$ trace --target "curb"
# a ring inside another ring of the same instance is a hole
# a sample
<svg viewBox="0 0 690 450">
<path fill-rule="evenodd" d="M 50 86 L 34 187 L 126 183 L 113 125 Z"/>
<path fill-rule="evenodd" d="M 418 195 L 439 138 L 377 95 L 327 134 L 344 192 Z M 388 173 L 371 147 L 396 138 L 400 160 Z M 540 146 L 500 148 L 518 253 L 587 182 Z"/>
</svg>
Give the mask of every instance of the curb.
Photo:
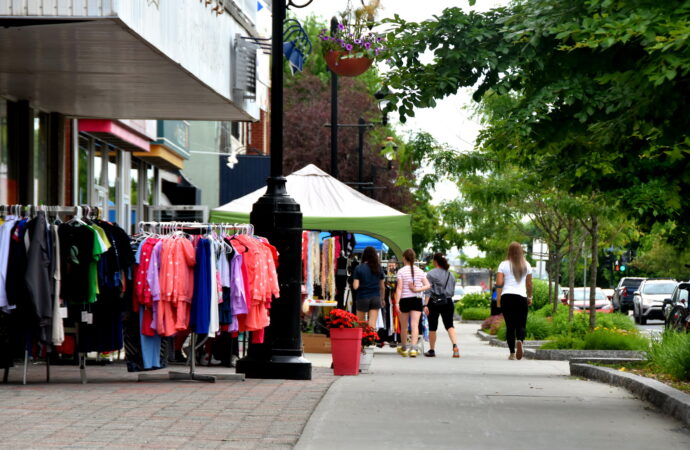
<svg viewBox="0 0 690 450">
<path fill-rule="evenodd" d="M 626 373 L 610 368 L 593 366 L 594 365 L 570 362 L 570 373 L 574 376 L 579 376 L 624 388 L 640 398 L 656 406 L 663 412 L 683 422 L 686 426 L 690 426 L 690 395 L 666 385 L 658 381 L 637 375 Z"/>
</svg>

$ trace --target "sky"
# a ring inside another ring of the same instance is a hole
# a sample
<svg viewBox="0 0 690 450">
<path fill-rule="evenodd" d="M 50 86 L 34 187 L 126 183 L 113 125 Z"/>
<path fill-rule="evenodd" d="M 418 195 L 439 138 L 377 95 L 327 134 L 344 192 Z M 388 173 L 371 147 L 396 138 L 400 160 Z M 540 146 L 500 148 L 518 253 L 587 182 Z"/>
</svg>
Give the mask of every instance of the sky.
<svg viewBox="0 0 690 450">
<path fill-rule="evenodd" d="M 473 102 L 471 98 L 471 89 L 465 89 L 457 94 L 438 101 L 435 108 L 417 109 L 414 117 L 409 119 L 405 124 L 400 124 L 391 114 L 391 120 L 402 134 L 419 130 L 428 132 L 434 136 L 436 140 L 460 151 L 468 151 L 472 149 L 481 127 L 472 112 Z M 417 0 L 382 0 L 382 9 L 378 18 L 391 17 L 396 14 L 409 21 L 420 21 L 431 19 L 434 15 L 439 14 L 447 7 L 460 7 L 469 11 L 468 0 L 428 0 L 421 2 Z M 308 7 L 294 11 L 298 17 L 306 17 L 313 14 L 328 20 L 334 15 L 346 9 L 348 0 L 315 0 Z M 434 197 L 435 203 L 456 198 L 458 191 L 452 183 L 444 182 L 437 187 Z M 506 4 L 508 0 L 477 0 L 475 10 L 482 11 Z M 359 0 L 353 0 L 352 3 L 355 7 L 359 4 Z M 385 72 L 385 65 L 380 68 Z"/>
</svg>

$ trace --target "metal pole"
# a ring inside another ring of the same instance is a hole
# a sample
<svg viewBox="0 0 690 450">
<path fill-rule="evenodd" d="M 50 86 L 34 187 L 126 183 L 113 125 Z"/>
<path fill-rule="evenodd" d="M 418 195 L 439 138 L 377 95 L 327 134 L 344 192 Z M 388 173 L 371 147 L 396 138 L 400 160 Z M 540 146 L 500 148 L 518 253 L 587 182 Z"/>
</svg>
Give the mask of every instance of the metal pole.
<svg viewBox="0 0 690 450">
<path fill-rule="evenodd" d="M 338 125 L 331 126 L 331 174 L 334 178 L 338 178 L 338 161 L 337 157 L 338 151 Z M 331 72 L 331 124 L 338 124 L 338 107 L 337 103 L 338 99 L 338 77 L 335 73 Z"/>
<path fill-rule="evenodd" d="M 331 72 L 331 154 L 331 175 L 337 179 L 339 174 L 338 171 L 338 76 L 333 72 Z M 331 22 L 331 35 L 335 35 L 338 25 L 338 21 L 336 17 L 332 17 Z"/>
<path fill-rule="evenodd" d="M 361 183 L 363 182 L 363 157 L 364 137 L 366 122 L 361 116 L 358 120 L 358 182 Z"/>
<path fill-rule="evenodd" d="M 282 176 L 283 140 L 283 25 L 286 15 L 285 0 L 273 1 L 272 44 L 271 121 L 271 176 L 267 181 L 267 191 L 253 206 L 249 221 L 254 225 L 256 234 L 266 237 L 277 249 L 279 254 L 278 277 L 281 297 L 272 303 L 270 311 L 270 326 L 266 328 L 263 343 L 252 343 L 249 347 L 247 356 L 237 361 L 236 373 L 244 373 L 247 378 L 299 379 L 312 379 L 312 364 L 303 357 L 300 323 L 301 307 L 301 272 L 302 214 L 298 203 L 287 194 L 286 178 Z"/>
</svg>

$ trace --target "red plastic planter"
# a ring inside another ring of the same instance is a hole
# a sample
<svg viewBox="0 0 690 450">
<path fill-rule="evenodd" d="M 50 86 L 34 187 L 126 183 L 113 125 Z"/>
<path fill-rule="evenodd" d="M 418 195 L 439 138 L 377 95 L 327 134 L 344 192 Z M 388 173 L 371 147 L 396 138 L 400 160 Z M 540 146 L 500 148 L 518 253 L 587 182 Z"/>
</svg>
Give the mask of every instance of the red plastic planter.
<svg viewBox="0 0 690 450">
<path fill-rule="evenodd" d="M 340 76 L 355 77 L 367 71 L 374 61 L 367 57 L 349 58 L 342 59 L 340 57 L 349 53 L 331 50 L 324 54 L 324 57 L 326 62 L 331 71 Z"/>
<path fill-rule="evenodd" d="M 330 330 L 331 346 L 333 362 L 334 375 L 358 375 L 359 371 L 361 346 L 362 332 L 362 328 L 335 328 Z"/>
</svg>

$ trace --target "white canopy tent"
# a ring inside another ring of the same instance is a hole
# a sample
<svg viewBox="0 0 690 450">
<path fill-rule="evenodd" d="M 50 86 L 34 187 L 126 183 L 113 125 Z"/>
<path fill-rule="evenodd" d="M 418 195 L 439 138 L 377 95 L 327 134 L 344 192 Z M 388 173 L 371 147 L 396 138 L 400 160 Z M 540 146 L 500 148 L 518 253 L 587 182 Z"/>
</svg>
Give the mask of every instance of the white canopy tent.
<svg viewBox="0 0 690 450">
<path fill-rule="evenodd" d="M 303 229 L 328 231 L 338 230 L 364 234 L 374 237 L 386 243 L 400 259 L 403 250 L 412 246 L 410 216 L 366 196 L 334 178 L 314 165 L 310 164 L 305 167 L 287 176 L 287 192 L 300 206 L 303 216 Z M 211 221 L 216 222 L 247 223 L 254 203 L 266 192 L 264 187 L 213 210 L 211 214 Z"/>
</svg>

